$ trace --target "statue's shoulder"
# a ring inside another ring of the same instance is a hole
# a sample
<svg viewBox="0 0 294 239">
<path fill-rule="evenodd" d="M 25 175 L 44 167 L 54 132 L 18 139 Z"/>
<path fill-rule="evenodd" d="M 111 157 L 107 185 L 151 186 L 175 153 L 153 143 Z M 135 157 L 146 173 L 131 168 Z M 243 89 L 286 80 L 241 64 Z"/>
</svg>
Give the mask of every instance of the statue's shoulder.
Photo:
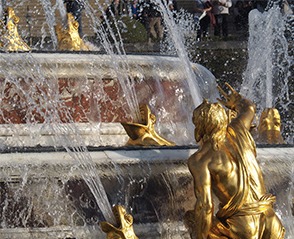
<svg viewBox="0 0 294 239">
<path fill-rule="evenodd" d="M 198 151 L 194 153 L 188 158 L 188 165 L 189 167 L 193 165 L 196 165 L 200 159 L 199 155 L 199 151 Z"/>
<path fill-rule="evenodd" d="M 211 159 L 211 157 L 210 152 L 211 152 L 208 148 L 204 147 L 205 148 L 201 148 L 193 154 L 188 158 L 188 164 L 198 165 L 207 164 Z"/>
</svg>

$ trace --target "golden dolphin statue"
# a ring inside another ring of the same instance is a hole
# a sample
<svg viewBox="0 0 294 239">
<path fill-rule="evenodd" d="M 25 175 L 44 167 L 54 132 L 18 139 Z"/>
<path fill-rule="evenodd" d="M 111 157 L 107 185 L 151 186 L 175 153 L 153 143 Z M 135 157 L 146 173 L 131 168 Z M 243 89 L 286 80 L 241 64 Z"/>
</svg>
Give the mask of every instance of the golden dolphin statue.
<svg viewBox="0 0 294 239">
<path fill-rule="evenodd" d="M 31 49 L 24 41 L 19 35 L 17 27 L 17 25 L 19 22 L 19 17 L 16 16 L 13 8 L 9 7 L 7 7 L 4 13 L 5 19 L 5 21 L 0 21 L 2 26 L 1 27 L 1 34 L 0 47 L 7 51 L 12 51 L 10 52 L 17 51 L 30 51 Z"/>
<path fill-rule="evenodd" d="M 116 221 L 117 225 L 113 225 L 108 222 L 100 222 L 100 225 L 103 232 L 107 233 L 107 239 L 138 239 L 138 238 L 135 234 L 133 227 L 133 217 L 129 214 L 126 212 L 125 208 L 120 205 L 117 205 L 112 208 Z"/>
<path fill-rule="evenodd" d="M 155 131 L 154 124 L 155 126 L 156 119 L 155 115 L 151 113 L 150 108 L 146 105 L 141 105 L 140 108 L 141 117 L 141 122 L 137 123 L 131 123 L 129 122 L 125 123 L 121 123 L 130 138 L 127 143 L 126 145 L 149 146 L 175 146 L 175 143 L 169 141 L 158 135 Z"/>
</svg>

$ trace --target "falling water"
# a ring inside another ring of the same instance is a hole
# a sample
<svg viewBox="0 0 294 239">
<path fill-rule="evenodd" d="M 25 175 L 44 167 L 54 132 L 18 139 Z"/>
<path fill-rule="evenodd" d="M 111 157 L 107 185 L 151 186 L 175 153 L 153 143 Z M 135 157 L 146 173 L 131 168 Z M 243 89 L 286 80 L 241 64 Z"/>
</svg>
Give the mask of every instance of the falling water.
<svg viewBox="0 0 294 239">
<path fill-rule="evenodd" d="M 64 5 L 64 1 L 62 0 L 57 0 L 56 3 L 57 3 L 57 7 L 59 10 L 63 25 L 66 26 L 67 21 L 66 20 L 67 16 L 65 15 L 67 14 L 66 9 Z"/>
<path fill-rule="evenodd" d="M 23 107 L 27 107 L 25 119 L 26 118 L 26 125 L 33 128 L 38 122 L 36 115 L 40 115 L 44 120 L 43 127 L 47 126 L 49 130 L 54 136 L 54 145 L 62 145 L 73 159 L 75 159 L 79 165 L 85 172 L 82 176 L 84 180 L 88 185 L 94 196 L 103 215 L 107 221 L 114 222 L 111 206 L 109 202 L 104 188 L 101 182 L 99 175 L 97 175 L 93 162 L 78 132 L 80 131 L 72 124 L 62 124 L 62 120 L 60 118 L 60 110 L 62 110 L 62 115 L 66 116 L 68 122 L 74 122 L 68 108 L 64 106 L 62 101 L 58 92 L 54 92 L 58 78 L 52 74 L 48 82 L 42 68 L 33 56 L 28 53 L 22 56 L 22 63 L 20 63 L 15 66 L 13 64 L 9 64 L 9 59 L 4 55 L 2 60 L 8 64 L 9 71 L 4 68 L 1 71 L 1 75 L 5 76 L 6 84 L 14 85 L 16 91 L 15 93 L 22 96 Z M 10 72 L 17 72 L 18 75 L 14 75 Z M 25 88 L 30 85 L 30 90 Z M 21 81 L 17 76 L 21 75 Z M 5 98 L 4 94 L 1 98 Z M 1 116 L 5 113 L 1 112 Z"/>
<path fill-rule="evenodd" d="M 291 57 L 289 56 L 288 41 L 285 35 L 286 29 L 287 16 L 283 15 L 279 7 L 275 6 L 262 13 L 255 9 L 249 13 L 249 23 L 248 58 L 247 68 L 244 73 L 241 89 L 241 93 L 256 103 L 257 107 L 257 115 L 259 116 L 264 109 L 273 107 L 278 109 L 281 115 L 282 123 L 284 132 L 284 137 L 288 143 L 293 142 L 293 137 L 286 132 L 293 132 L 293 126 L 291 113 L 289 110 L 293 100 L 289 91 L 289 82 L 291 62 Z M 293 29 L 288 29 L 293 33 Z"/>
<path fill-rule="evenodd" d="M 58 187 L 59 183 L 64 186 L 76 169 L 81 167 L 83 173 L 79 175 L 87 184 L 103 214 L 104 218 L 110 222 L 114 221 L 111 211 L 111 206 L 101 181 L 100 176 L 96 174 L 97 170 L 95 163 L 90 153 L 87 149 L 80 135 L 80 129 L 75 126 L 73 118 L 66 102 L 58 91 L 58 76 L 53 73 L 58 70 L 58 63 L 48 71 L 53 74 L 48 77 L 44 75 L 44 71 L 32 54 L 21 54 L 23 64 L 15 65 L 13 71 L 9 71 L 4 66 L 1 70 L 5 78 L 5 82 L 14 85 L 24 95 L 26 100 L 20 100 L 23 105 L 27 102 L 29 107 L 25 114 L 26 125 L 31 134 L 30 137 L 37 137 L 33 133 L 38 126 L 49 129 L 47 134 L 53 138 L 53 145 L 62 145 L 66 150 L 68 155 L 74 160 L 76 165 L 65 173 L 67 169 L 62 162 L 63 157 L 53 170 L 47 165 L 52 166 L 47 162 L 39 168 L 35 167 L 33 163 L 29 162 L 24 167 L 18 166 L 21 172 L 22 183 L 17 191 L 15 198 L 18 202 L 22 200 L 20 193 L 26 194 L 28 185 L 30 181 L 36 178 L 37 182 L 33 192 L 39 196 L 36 200 L 29 198 L 29 212 L 33 213 L 33 205 L 43 199 L 46 205 L 55 221 L 52 225 L 64 225 L 62 219 L 61 207 L 65 204 L 58 195 L 63 195 L 63 188 Z M 165 176 L 160 173 L 164 172 L 174 172 L 175 167 L 179 158 L 176 158 L 168 171 L 161 163 L 150 169 L 154 160 L 160 158 L 164 153 L 157 149 L 148 150 L 144 152 L 134 150 L 134 154 L 124 151 L 117 153 L 113 150 L 108 150 L 111 152 L 102 151 L 103 157 L 98 158 L 103 160 L 100 174 L 112 167 L 116 174 L 121 170 L 124 177 L 130 179 L 134 177 L 133 182 L 140 182 L 145 180 L 158 169 L 162 182 L 158 184 L 167 189 L 167 194 L 162 193 L 154 184 L 150 184 L 149 190 L 155 194 L 160 194 L 161 200 L 155 202 L 151 200 L 153 208 L 159 208 L 167 213 L 171 210 L 164 204 L 168 198 L 173 209 L 175 205 L 174 198 L 179 197 L 182 203 L 187 199 L 187 193 L 193 190 L 185 190 L 181 183 L 188 184 L 190 175 L 186 176 L 185 171 L 187 168 L 185 164 L 190 152 L 185 153 L 183 157 L 183 166 L 175 176 Z M 85 0 L 85 13 L 88 14 L 92 21 L 93 29 L 97 33 L 101 44 L 110 59 L 110 64 L 114 70 L 113 77 L 118 79 L 122 84 L 123 91 L 122 95 L 131 107 L 130 111 L 134 119 L 136 119 L 138 102 L 133 86 L 134 82 L 133 78 L 129 79 L 129 74 L 131 69 L 125 57 L 122 38 L 118 37 L 112 31 L 110 34 L 113 39 L 110 40 L 104 29 L 99 24 L 99 20 L 93 8 Z M 176 30 L 177 27 L 167 11 L 164 5 L 160 2 L 166 25 L 172 33 L 172 38 L 176 47 L 179 57 L 185 68 L 185 78 L 189 79 L 188 84 L 192 92 L 194 106 L 196 106 L 202 101 L 201 96 L 198 90 L 198 85 L 194 86 L 196 79 L 195 74 L 188 59 L 183 40 Z M 100 75 L 94 80 L 89 80 L 87 73 L 85 76 L 71 82 L 79 82 L 81 87 L 74 87 L 72 95 L 75 97 L 83 91 L 82 87 L 89 87 L 92 91 L 95 87 L 101 90 L 95 97 L 106 97 L 101 89 L 104 85 L 97 83 L 104 78 Z M 47 173 L 55 175 L 53 179 L 48 179 L 48 184 L 53 184 L 53 192 L 47 192 L 46 187 L 42 187 L 42 191 L 38 192 L 39 186 L 42 180 L 47 180 Z M 147 183 L 144 182 L 140 184 L 137 194 L 130 193 L 125 200 L 127 206 L 130 198 L 139 197 Z M 51 22 L 49 27 L 53 30 L 54 22 L 50 17 L 53 7 L 42 1 L 45 10 L 47 11 L 46 16 Z M 120 156 L 124 161 L 121 168 L 117 167 L 116 162 L 109 160 L 110 155 Z M 141 161 L 144 156 L 150 156 L 145 164 L 131 172 L 130 167 Z M 121 182 L 118 178 L 119 184 L 113 183 L 107 186 L 109 190 L 116 187 L 123 192 L 125 182 Z M 86 73 L 93 71 L 94 60 L 88 59 L 88 65 L 85 70 Z M 57 109 L 62 109 L 67 121 L 71 124 L 68 125 L 63 122 Z M 4 177 L 13 179 L 14 171 L 7 164 L 8 176 L 4 175 Z M 17 128 L 12 133 L 14 141 L 21 141 Z M 27 82 L 25 87 L 21 85 L 21 79 L 17 76 L 12 75 L 16 72 L 21 73 L 21 77 Z M 36 119 L 39 114 L 46 120 L 40 125 Z M 64 15 L 64 7 L 59 0 L 58 4 L 61 15 Z M 50 195 L 55 199 L 51 202 L 46 202 L 46 195 Z M 96 5 L 100 12 L 104 10 L 97 0 Z M 199 75 L 211 79 L 211 74 L 203 75 L 201 69 Z M 9 53 L 3 59 L 9 66 Z M 27 222 L 27 217 L 22 217 L 23 225 L 29 225 Z M 179 92 L 182 89 L 177 89 L 180 97 L 186 95 L 186 92 Z M 38 163 L 38 157 L 43 160 L 44 154 L 39 155 L 34 157 Z M 68 213 L 77 214 L 79 210 L 73 212 L 68 209 L 63 211 Z M 8 121 L 11 119 L 7 119 L 7 128 L 14 126 Z M 178 218 L 182 216 L 176 211 L 172 212 Z M 177 154 L 178 150 L 174 150 L 170 156 Z M 99 102 L 94 102 L 95 107 L 99 108 Z M 4 208 L 9 214 L 8 206 L 5 204 Z M 2 226 L 7 226 L 6 220 L 4 221 Z M 78 71 L 73 66 L 71 71 Z M 169 234 L 165 236 L 170 238 L 173 234 Z M 132 174 L 136 174 L 139 179 L 135 178 Z M 150 198 L 142 198 L 149 202 Z M 160 210 L 156 210 L 156 214 L 160 214 Z M 24 147 L 28 142 L 22 142 Z M 1 175 L 3 178 L 4 171 L 1 171 Z M 168 221 L 170 220 L 169 215 L 166 215 Z M 211 95 L 209 89 L 206 94 Z M 28 178 L 29 173 L 33 179 Z M 55 55 L 51 57 L 59 58 Z M 16 93 L 13 97 L 18 97 Z M 91 117 L 87 119 L 91 122 Z M 99 138 L 99 133 L 95 137 Z M 179 181 L 176 176 L 180 176 Z M 147 222 L 149 218 L 144 218 Z M 74 228 L 76 223 L 72 223 Z M 156 71 L 160 72 L 159 67 Z M 122 201 L 117 200 L 118 204 Z M 142 202 L 141 207 L 145 206 Z M 32 169 L 26 169 L 32 166 Z M 184 191 L 179 193 L 180 189 Z M 105 23 L 109 25 L 109 21 Z M 104 67 L 102 63 L 100 67 Z M 4 94 L 4 90 L 0 93 Z M 44 226 L 40 223 L 40 227 Z"/>
<path fill-rule="evenodd" d="M 104 9 L 100 2 L 96 0 L 96 5 L 101 13 L 107 27 L 106 27 L 110 34 L 110 38 L 108 35 L 105 28 L 101 24 L 101 19 L 98 18 L 96 12 L 90 4 L 84 0 L 80 0 L 85 7 L 85 11 L 91 20 L 93 26 L 93 30 L 97 35 L 101 44 L 106 52 L 112 59 L 113 69 L 115 70 L 116 76 L 123 90 L 125 98 L 134 121 L 138 121 L 140 118 L 139 105 L 137 97 L 134 86 L 134 78 L 130 74 L 131 69 L 130 69 L 127 61 L 125 61 L 125 56 L 126 54 L 124 50 L 122 38 L 121 38 L 116 21 L 114 21 L 117 30 L 118 36 L 117 38 L 105 14 Z M 114 41 L 114 43 L 110 42 Z"/>
<path fill-rule="evenodd" d="M 289 66 L 288 45 L 287 40 L 284 35 L 285 28 L 282 13 L 278 7 L 274 7 L 268 11 L 262 13 L 255 9 L 250 12 L 249 17 L 249 31 L 248 52 L 249 58 L 246 70 L 244 76 L 244 80 L 242 84 L 241 93 L 253 100 L 254 100 L 261 109 L 274 107 L 279 100 L 281 100 L 282 96 L 287 98 L 284 100 L 289 100 L 289 94 L 287 85 L 289 74 Z"/>
<path fill-rule="evenodd" d="M 165 24 L 168 29 L 168 31 L 171 35 L 172 40 L 174 45 L 177 52 L 178 57 L 180 58 L 183 63 L 183 66 L 185 70 L 186 76 L 187 77 L 185 77 L 189 87 L 188 86 L 194 104 L 194 108 L 201 104 L 202 100 L 202 94 L 197 83 L 195 79 L 196 79 L 195 73 L 192 68 L 191 65 L 186 49 L 184 45 L 184 40 L 179 32 L 180 32 L 171 12 L 167 10 L 167 6 L 160 1 L 161 0 L 156 0 L 157 3 L 160 7 L 161 12 L 163 16 L 163 19 Z"/>
<path fill-rule="evenodd" d="M 3 10 L 5 9 L 5 5 L 3 4 L 5 4 L 4 1 L 1 0 L 0 3 L 0 17 L 2 20 L 3 16 Z"/>
<path fill-rule="evenodd" d="M 46 23 L 48 24 L 49 30 L 50 33 L 53 46 L 53 49 L 56 49 L 57 45 L 57 38 L 56 34 L 55 29 L 56 22 L 54 12 L 55 12 L 52 7 L 51 2 L 52 1 L 42 0 L 41 1 L 41 3 L 43 7 L 45 13 L 46 19 Z"/>
</svg>

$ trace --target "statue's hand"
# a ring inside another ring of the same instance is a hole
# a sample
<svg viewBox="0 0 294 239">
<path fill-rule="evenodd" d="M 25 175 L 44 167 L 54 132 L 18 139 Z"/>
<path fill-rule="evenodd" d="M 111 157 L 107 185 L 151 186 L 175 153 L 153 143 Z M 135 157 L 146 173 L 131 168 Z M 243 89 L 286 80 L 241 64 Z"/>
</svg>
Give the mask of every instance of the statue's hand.
<svg viewBox="0 0 294 239">
<path fill-rule="evenodd" d="M 219 86 L 217 86 L 218 89 L 220 93 L 224 99 L 225 100 L 219 99 L 218 100 L 219 102 L 225 106 L 230 109 L 235 110 L 236 105 L 241 99 L 242 98 L 240 94 L 236 91 L 227 83 L 224 84 L 230 89 L 228 90 L 232 91 L 228 94 Z"/>
</svg>

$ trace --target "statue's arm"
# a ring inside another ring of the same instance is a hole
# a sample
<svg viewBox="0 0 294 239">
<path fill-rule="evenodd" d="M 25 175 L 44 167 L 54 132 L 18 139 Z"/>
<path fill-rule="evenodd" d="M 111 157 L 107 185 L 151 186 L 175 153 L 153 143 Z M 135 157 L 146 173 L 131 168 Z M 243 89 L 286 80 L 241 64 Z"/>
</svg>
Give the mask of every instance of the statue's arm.
<svg viewBox="0 0 294 239">
<path fill-rule="evenodd" d="M 196 238 L 206 239 L 210 230 L 212 225 L 213 209 L 212 197 L 211 188 L 211 178 L 209 170 L 205 163 L 198 163 L 193 160 L 193 158 L 189 158 L 189 168 L 192 175 L 194 179 L 194 191 L 196 199 L 195 210 L 195 224 Z"/>
<path fill-rule="evenodd" d="M 242 95 L 240 101 L 236 102 L 235 109 L 234 109 L 237 113 L 237 118 L 241 121 L 242 121 L 245 127 L 249 130 L 250 130 L 252 124 L 253 118 L 254 120 L 256 110 L 255 105 L 254 103 L 249 100 L 244 98 L 243 99 Z"/>
<path fill-rule="evenodd" d="M 244 125 L 248 130 L 250 130 L 252 123 L 253 120 L 255 116 L 256 108 L 254 103 L 248 99 L 247 99 L 241 95 L 236 91 L 227 83 L 226 82 L 226 86 L 230 89 L 231 93 L 227 94 L 219 87 L 218 88 L 225 100 L 219 100 L 220 102 L 228 108 L 237 112 L 237 119 L 239 119 Z"/>
</svg>

